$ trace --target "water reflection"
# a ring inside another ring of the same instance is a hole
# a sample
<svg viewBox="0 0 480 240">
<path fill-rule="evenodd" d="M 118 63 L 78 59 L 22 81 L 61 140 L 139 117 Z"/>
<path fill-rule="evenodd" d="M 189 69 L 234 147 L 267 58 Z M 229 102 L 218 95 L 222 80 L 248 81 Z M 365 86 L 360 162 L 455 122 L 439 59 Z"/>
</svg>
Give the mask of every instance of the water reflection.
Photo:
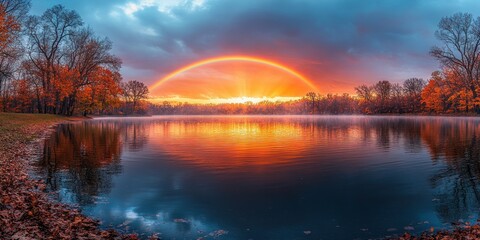
<svg viewBox="0 0 480 240">
<path fill-rule="evenodd" d="M 112 187 L 112 175 L 121 173 L 122 169 L 120 162 L 120 158 L 122 151 L 120 134 L 114 123 L 104 123 L 92 124 L 87 123 L 62 125 L 58 126 L 56 131 L 45 143 L 43 158 L 38 163 L 45 175 L 46 179 L 46 184 L 50 191 L 60 191 L 59 196 L 62 201 L 84 205 L 94 203 L 97 197 L 103 194 L 107 194 Z"/>
<path fill-rule="evenodd" d="M 432 186 L 435 190 L 435 201 L 438 201 L 436 208 L 443 222 L 472 221 L 472 218 L 478 214 L 480 195 L 479 189 L 480 169 L 480 125 L 475 121 L 445 121 L 433 121 L 430 124 L 422 126 L 422 138 L 428 147 L 434 162 L 440 162 L 445 163 L 442 169 L 431 177 Z"/>
<path fill-rule="evenodd" d="M 132 121 L 134 122 L 124 122 L 121 126 L 120 125 L 118 130 L 122 132 L 123 142 L 126 144 L 128 151 L 134 152 L 139 151 L 147 144 L 149 137 L 149 130 L 148 132 L 147 127 L 144 123 L 136 121 Z"/>
<path fill-rule="evenodd" d="M 360 149 L 359 145 L 367 146 L 371 142 L 376 142 L 378 148 L 389 149 L 393 143 L 396 148 L 398 143 L 414 152 L 421 149 L 420 124 L 410 119 L 352 117 L 334 117 L 319 119 L 305 117 L 296 119 L 277 117 L 266 118 L 258 117 L 233 117 L 222 120 L 196 118 L 190 119 L 180 119 L 176 121 L 154 122 L 149 124 L 153 135 L 152 140 L 162 144 L 157 144 L 164 152 L 173 155 L 176 159 L 180 159 L 211 168 L 230 168 L 248 165 L 273 165 L 293 163 L 298 165 L 298 159 L 310 156 L 320 157 L 319 152 L 323 152 L 325 158 L 330 154 L 336 155 L 340 151 L 354 148 L 361 153 L 372 149 Z M 345 159 L 355 158 L 358 152 L 352 151 L 343 151 L 340 156 Z M 309 159 L 318 163 L 317 157 Z M 334 158 L 338 156 L 329 156 Z"/>
<path fill-rule="evenodd" d="M 478 215 L 478 183 L 480 168 L 479 120 L 474 118 L 382 117 L 345 116 L 341 117 L 246 117 L 200 116 L 196 117 L 167 117 L 95 120 L 79 124 L 62 125 L 46 143 L 44 158 L 40 162 L 51 191 L 59 190 L 63 201 L 80 204 L 87 214 L 102 219 L 105 226 L 112 225 L 118 228 L 151 233 L 160 231 L 165 238 L 211 238 L 222 233 L 219 229 L 229 230 L 223 239 L 271 239 L 314 238 L 337 239 L 370 238 L 402 233 L 405 227 L 414 227 L 416 232 L 462 219 L 467 220 Z M 313 231 L 308 236 L 303 231 Z"/>
</svg>

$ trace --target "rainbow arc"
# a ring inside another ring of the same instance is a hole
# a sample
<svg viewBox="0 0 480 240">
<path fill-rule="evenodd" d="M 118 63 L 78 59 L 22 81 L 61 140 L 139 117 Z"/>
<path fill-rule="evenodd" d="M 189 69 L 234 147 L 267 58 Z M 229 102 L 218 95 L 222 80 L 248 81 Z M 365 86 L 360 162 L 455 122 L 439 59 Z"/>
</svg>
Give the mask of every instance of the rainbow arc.
<svg viewBox="0 0 480 240">
<path fill-rule="evenodd" d="M 241 61 L 262 64 L 277 68 L 294 76 L 302 81 L 307 85 L 313 90 L 318 91 L 317 87 L 308 79 L 301 74 L 294 70 L 280 63 L 273 61 L 261 58 L 248 56 L 224 56 L 220 57 L 217 57 L 205 59 L 191 64 L 176 70 L 167 75 L 149 87 L 151 91 L 159 87 L 166 82 L 172 79 L 178 75 L 184 72 L 206 65 L 220 62 L 233 61 Z"/>
</svg>

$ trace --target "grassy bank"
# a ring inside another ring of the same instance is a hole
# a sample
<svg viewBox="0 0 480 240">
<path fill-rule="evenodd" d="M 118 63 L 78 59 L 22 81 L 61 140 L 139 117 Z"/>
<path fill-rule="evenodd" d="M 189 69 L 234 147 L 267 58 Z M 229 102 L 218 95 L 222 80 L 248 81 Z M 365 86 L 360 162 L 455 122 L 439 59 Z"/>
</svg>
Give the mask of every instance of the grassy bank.
<svg viewBox="0 0 480 240">
<path fill-rule="evenodd" d="M 48 127 L 61 122 L 69 119 L 67 118 L 55 115 L 33 114 L 0 113 L 0 141 L 5 143 L 11 141 L 22 142 L 26 142 L 34 140 L 38 136 L 39 132 Z M 0 152 L 1 151 L 6 149 L 1 149 L 2 148 L 7 146 L 7 144 L 1 145 Z"/>
<path fill-rule="evenodd" d="M 51 127 L 62 122 L 77 121 L 84 118 L 70 117 L 64 117 L 53 115 L 0 113 L 0 239 L 135 239 L 135 236 L 127 235 L 121 235 L 112 230 L 100 230 L 98 222 L 82 215 L 78 210 L 51 200 L 44 191 L 45 187 L 43 182 L 28 177 L 29 161 L 41 151 L 41 139 Z"/>
</svg>

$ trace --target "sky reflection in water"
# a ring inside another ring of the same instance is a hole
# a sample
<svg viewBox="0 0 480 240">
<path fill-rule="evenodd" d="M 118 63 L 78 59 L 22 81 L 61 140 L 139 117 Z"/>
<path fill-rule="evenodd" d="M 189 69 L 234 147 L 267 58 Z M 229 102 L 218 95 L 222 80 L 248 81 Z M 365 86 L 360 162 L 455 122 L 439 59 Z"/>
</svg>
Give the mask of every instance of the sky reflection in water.
<svg viewBox="0 0 480 240">
<path fill-rule="evenodd" d="M 475 221 L 479 208 L 478 181 L 480 174 L 480 121 L 476 118 L 329 116 L 312 117 L 308 116 L 210 116 L 131 118 L 109 118 L 59 126 L 56 133 L 46 141 L 44 158 L 38 162 L 38 171 L 46 180 L 50 190 L 59 192 L 58 197 L 65 202 L 79 205 L 87 215 L 100 219 L 105 227 L 112 226 L 122 230 L 149 233 L 159 232 L 163 238 L 194 239 L 201 237 L 208 239 L 220 234 L 219 239 L 344 239 L 379 237 L 403 233 L 405 229 L 416 232 L 428 229 L 433 225 L 436 229 L 449 227 L 448 223 L 455 221 Z"/>
</svg>

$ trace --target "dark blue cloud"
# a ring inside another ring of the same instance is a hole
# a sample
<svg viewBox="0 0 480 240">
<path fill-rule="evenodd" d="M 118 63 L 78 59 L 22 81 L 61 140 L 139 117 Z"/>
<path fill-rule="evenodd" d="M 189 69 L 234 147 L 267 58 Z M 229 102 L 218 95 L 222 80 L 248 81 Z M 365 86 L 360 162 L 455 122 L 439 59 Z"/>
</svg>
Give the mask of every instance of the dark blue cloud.
<svg viewBox="0 0 480 240">
<path fill-rule="evenodd" d="M 123 74 L 127 78 L 135 78 L 150 83 L 171 71 L 193 61 L 218 55 L 233 54 L 255 55 L 278 60 L 292 66 L 322 84 L 324 90 L 335 89 L 335 85 L 350 86 L 361 83 L 369 83 L 385 79 L 397 81 L 410 77 L 426 77 L 439 66 L 428 53 L 430 48 L 437 43 L 433 34 L 440 18 L 461 11 L 470 11 L 480 8 L 480 0 L 398 0 L 394 1 L 370 0 L 359 1 L 355 0 L 287 0 L 283 1 L 269 0 L 245 0 L 239 1 L 217 0 L 190 1 L 178 0 L 154 0 L 106 1 L 89 0 L 77 1 L 62 0 L 60 1 L 33 1 L 33 13 L 38 14 L 54 4 L 62 4 L 69 8 L 77 10 L 87 23 L 100 35 L 108 36 L 114 42 L 114 52 L 124 60 Z"/>
</svg>

